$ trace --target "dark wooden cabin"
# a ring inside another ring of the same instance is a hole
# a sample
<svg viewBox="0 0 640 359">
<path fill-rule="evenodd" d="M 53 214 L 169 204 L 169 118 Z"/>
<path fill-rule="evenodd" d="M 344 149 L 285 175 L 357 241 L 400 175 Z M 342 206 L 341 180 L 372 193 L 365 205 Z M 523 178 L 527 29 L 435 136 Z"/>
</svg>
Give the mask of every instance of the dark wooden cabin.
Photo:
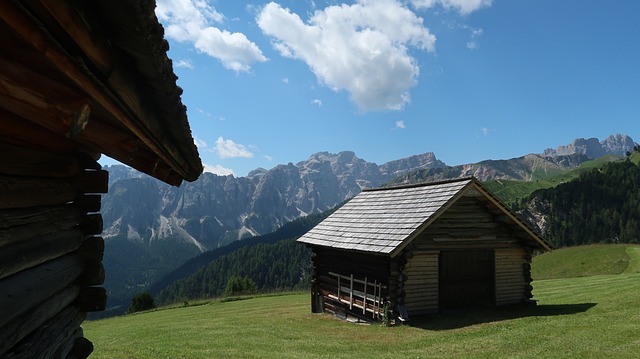
<svg viewBox="0 0 640 359">
<path fill-rule="evenodd" d="M 194 181 L 202 171 L 202 165 L 192 137 L 171 61 L 167 56 L 168 43 L 163 39 L 163 30 L 154 13 L 155 2 L 143 0 L 2 0 L 0 4 L 0 168 L 0 358 L 85 358 L 93 349 L 91 342 L 83 337 L 81 325 L 88 312 L 104 310 L 107 294 L 101 285 L 104 279 L 101 204 L 101 193 L 107 192 L 108 175 L 97 162 L 102 153 L 172 185 L 179 186 L 183 180 Z"/>
<path fill-rule="evenodd" d="M 342 316 L 351 316 L 369 320 L 382 320 L 386 303 L 391 319 L 407 320 L 411 317 L 451 309 L 479 306 L 497 306 L 521 303 L 531 303 L 532 294 L 530 265 L 533 252 L 551 250 L 550 245 L 474 178 L 466 178 L 457 180 L 399 187 L 364 190 L 298 240 L 311 248 L 314 254 L 311 296 L 313 312 L 329 312 Z"/>
</svg>

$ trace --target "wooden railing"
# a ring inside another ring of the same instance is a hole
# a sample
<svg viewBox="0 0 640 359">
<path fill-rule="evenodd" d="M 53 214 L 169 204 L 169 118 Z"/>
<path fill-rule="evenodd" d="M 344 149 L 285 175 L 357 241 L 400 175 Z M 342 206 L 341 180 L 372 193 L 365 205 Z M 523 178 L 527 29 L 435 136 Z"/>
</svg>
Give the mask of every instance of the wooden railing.
<svg viewBox="0 0 640 359">
<path fill-rule="evenodd" d="M 354 278 L 353 274 L 347 276 L 331 272 L 329 272 L 329 275 L 337 278 L 337 288 L 336 295 L 329 294 L 329 297 L 342 303 L 349 305 L 351 311 L 354 307 L 362 310 L 363 316 L 367 312 L 372 313 L 373 318 L 381 318 L 384 313 L 384 299 L 382 295 L 383 290 L 387 287 L 376 281 L 370 282 L 366 276 L 363 280 Z"/>
</svg>

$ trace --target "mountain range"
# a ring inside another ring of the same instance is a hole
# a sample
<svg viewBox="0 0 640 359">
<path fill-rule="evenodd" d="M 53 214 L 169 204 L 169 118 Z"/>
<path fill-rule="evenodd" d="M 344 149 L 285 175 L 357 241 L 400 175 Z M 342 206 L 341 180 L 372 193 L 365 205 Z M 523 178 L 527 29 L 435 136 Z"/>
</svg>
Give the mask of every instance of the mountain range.
<svg viewBox="0 0 640 359">
<path fill-rule="evenodd" d="M 354 152 L 347 151 L 336 154 L 322 152 L 311 155 L 306 161 L 277 166 L 269 170 L 258 168 L 245 177 L 221 176 L 206 172 L 195 182 L 183 184 L 180 188 L 172 187 L 127 167 L 119 165 L 105 167 L 110 173 L 109 193 L 103 197 L 102 208 L 106 249 L 104 263 L 108 274 L 105 285 L 109 291 L 110 302 L 117 302 L 146 287 L 154 280 L 178 266 L 187 259 L 205 251 L 221 247 L 244 238 L 270 233 L 296 218 L 329 210 L 357 194 L 363 189 L 386 185 L 474 176 L 483 181 L 495 179 L 529 181 L 535 178 L 537 173 L 557 173 L 573 168 L 587 161 L 604 155 L 623 156 L 637 145 L 628 135 L 613 135 L 601 141 L 597 139 L 577 139 L 567 145 L 508 160 L 489 160 L 471 164 L 448 166 L 430 152 L 377 165 L 357 157 Z"/>
</svg>

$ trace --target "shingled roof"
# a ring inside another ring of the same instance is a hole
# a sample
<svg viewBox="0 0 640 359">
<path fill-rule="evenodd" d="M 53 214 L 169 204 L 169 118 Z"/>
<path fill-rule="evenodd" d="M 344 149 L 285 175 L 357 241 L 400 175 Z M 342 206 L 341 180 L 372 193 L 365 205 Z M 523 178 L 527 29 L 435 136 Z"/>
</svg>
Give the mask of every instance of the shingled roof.
<svg viewBox="0 0 640 359">
<path fill-rule="evenodd" d="M 480 183 L 474 178 L 464 178 L 456 180 L 409 186 L 364 190 L 303 236 L 297 240 L 305 244 L 349 250 L 395 255 L 427 226 L 433 222 L 468 190 L 474 189 L 487 198 L 526 232 L 534 244 L 548 250 L 552 247 L 505 206 Z"/>
</svg>

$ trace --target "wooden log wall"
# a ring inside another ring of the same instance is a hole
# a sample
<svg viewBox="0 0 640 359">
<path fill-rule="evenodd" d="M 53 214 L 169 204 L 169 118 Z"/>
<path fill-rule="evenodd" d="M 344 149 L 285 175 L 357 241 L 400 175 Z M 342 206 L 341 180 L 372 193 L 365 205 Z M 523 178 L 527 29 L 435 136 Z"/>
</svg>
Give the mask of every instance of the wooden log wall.
<svg viewBox="0 0 640 359">
<path fill-rule="evenodd" d="M 438 263 L 439 251 L 431 251 L 427 252 L 416 253 L 413 257 L 409 259 L 404 271 L 407 279 L 404 285 L 406 307 L 409 315 L 421 315 L 433 313 L 437 313 L 439 309 L 439 278 Z"/>
<path fill-rule="evenodd" d="M 519 230 L 516 225 L 503 216 L 502 212 L 485 199 L 471 196 L 461 198 L 418 236 L 403 252 L 403 257 L 410 257 L 403 273 L 408 277 L 404 285 L 405 300 L 409 315 L 424 314 L 439 311 L 439 278 L 438 267 L 439 251 L 444 250 L 495 250 L 495 304 L 501 305 L 526 302 L 531 298 L 530 273 L 531 249 L 521 243 Z"/>
<path fill-rule="evenodd" d="M 532 291 L 530 271 L 530 256 L 524 248 L 512 248 L 510 249 L 497 249 L 495 253 L 496 275 L 495 279 L 496 305 L 518 304 L 528 302 L 532 296 Z"/>
<path fill-rule="evenodd" d="M 85 358 L 92 352 L 92 345 L 83 337 L 80 325 L 88 312 L 103 310 L 106 304 L 106 291 L 100 286 L 104 280 L 102 261 L 104 242 L 98 235 L 102 232 L 102 216 L 97 213 L 100 209 L 100 193 L 107 193 L 108 173 L 102 170 L 95 156 L 79 152 L 67 154 L 3 143 L 0 146 L 0 358 Z"/>
<path fill-rule="evenodd" d="M 335 273 L 347 276 L 351 275 L 360 280 L 367 278 L 368 283 L 377 283 L 386 287 L 381 295 L 386 301 L 390 300 L 391 288 L 387 287 L 390 276 L 390 265 L 389 258 L 385 256 L 364 254 L 360 253 L 317 247 L 313 246 L 313 274 L 311 282 L 312 300 L 312 313 L 327 312 L 343 317 L 350 315 L 367 320 L 379 320 L 380 318 L 370 312 L 362 313 L 362 309 L 356 308 L 335 299 L 338 288 L 337 278 L 330 273 Z M 359 283 L 354 284 L 358 290 L 365 291 Z"/>
</svg>

